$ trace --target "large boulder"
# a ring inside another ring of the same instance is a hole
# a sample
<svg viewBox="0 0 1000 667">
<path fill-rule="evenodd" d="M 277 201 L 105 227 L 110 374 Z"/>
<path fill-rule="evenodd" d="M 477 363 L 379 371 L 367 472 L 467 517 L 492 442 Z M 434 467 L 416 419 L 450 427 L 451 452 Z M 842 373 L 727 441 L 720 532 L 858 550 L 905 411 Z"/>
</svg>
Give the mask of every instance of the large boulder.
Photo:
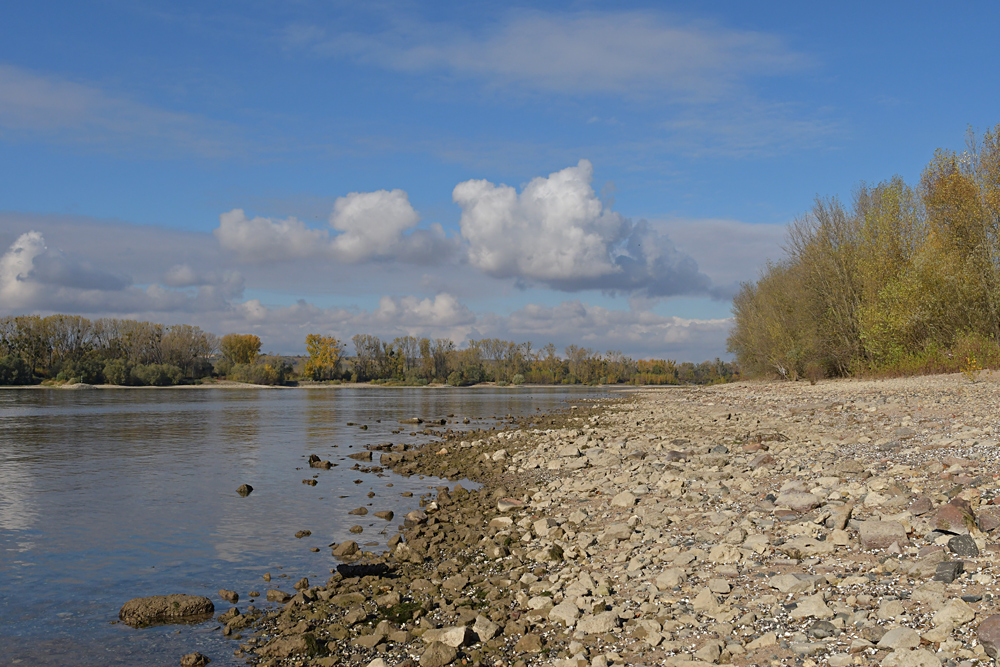
<svg viewBox="0 0 1000 667">
<path fill-rule="evenodd" d="M 134 598 L 125 603 L 119 613 L 120 620 L 133 627 L 140 627 L 157 624 L 197 622 L 211 618 L 215 609 L 211 600 L 207 597 L 182 594 L 165 595 Z"/>
</svg>

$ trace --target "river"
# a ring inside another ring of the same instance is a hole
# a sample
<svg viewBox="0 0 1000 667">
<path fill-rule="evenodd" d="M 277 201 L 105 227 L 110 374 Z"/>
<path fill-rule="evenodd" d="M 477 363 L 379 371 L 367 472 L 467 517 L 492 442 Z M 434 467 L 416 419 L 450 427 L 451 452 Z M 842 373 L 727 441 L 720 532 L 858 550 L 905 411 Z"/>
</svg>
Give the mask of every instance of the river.
<svg viewBox="0 0 1000 667">
<path fill-rule="evenodd" d="M 241 611 L 248 603 L 248 593 L 275 587 L 289 592 L 301 576 L 322 584 L 336 565 L 327 545 L 354 538 L 368 550 L 380 551 L 422 494 L 446 480 L 359 472 L 347 456 L 377 442 L 421 444 L 431 438 L 399 422 L 410 417 L 446 418 L 451 428 L 491 428 L 505 415 L 522 416 L 564 408 L 568 398 L 592 398 L 602 394 L 584 389 L 538 388 L 404 389 L 348 387 L 314 389 L 260 390 L 214 389 L 0 390 L 0 647 L 0 664 L 47 665 L 177 665 L 182 654 L 197 650 L 211 657 L 215 666 L 244 664 L 232 655 L 237 643 L 224 638 L 215 622 L 133 629 L 115 621 L 121 605 L 132 597 L 180 592 L 212 597 L 218 613 L 231 607 L 217 596 L 219 589 L 237 590 Z M 330 470 L 310 470 L 306 458 L 313 453 L 338 465 Z M 396 513 L 391 523 L 373 517 L 372 512 L 388 509 Z M 244 482 L 255 489 L 245 499 L 235 492 Z M 368 516 L 351 516 L 349 510 L 365 505 Z M 355 523 L 364 527 L 360 536 L 348 532 Z M 273 575 L 270 585 L 261 578 L 266 571 Z M 308 537 L 294 537 L 301 530 L 312 531 Z M 316 478 L 315 487 L 301 483 Z"/>
</svg>

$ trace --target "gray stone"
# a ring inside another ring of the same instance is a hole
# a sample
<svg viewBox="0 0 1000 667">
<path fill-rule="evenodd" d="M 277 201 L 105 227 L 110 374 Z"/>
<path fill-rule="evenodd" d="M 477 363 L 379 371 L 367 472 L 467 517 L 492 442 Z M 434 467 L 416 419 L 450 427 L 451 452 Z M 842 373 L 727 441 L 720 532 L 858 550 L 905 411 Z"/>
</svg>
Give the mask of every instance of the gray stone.
<svg viewBox="0 0 1000 667">
<path fill-rule="evenodd" d="M 991 615 L 982 621 L 979 626 L 977 632 L 977 639 L 990 657 L 996 659 L 1000 653 L 1000 615 Z"/>
<path fill-rule="evenodd" d="M 979 556 L 980 552 L 978 546 L 973 538 L 966 533 L 961 535 L 957 535 L 949 539 L 947 545 L 949 550 L 956 555 L 962 558 L 974 558 Z"/>
<path fill-rule="evenodd" d="M 964 572 L 964 563 L 961 561 L 945 561 L 937 564 L 933 580 L 947 583 L 951 583 L 960 575 Z"/>
</svg>

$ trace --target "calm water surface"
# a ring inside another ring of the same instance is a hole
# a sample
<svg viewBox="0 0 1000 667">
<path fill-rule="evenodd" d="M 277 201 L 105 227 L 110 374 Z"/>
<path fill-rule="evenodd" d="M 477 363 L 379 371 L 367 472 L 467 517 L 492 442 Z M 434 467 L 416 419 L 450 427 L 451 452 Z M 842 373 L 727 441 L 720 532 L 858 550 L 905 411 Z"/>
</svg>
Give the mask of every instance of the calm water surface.
<svg viewBox="0 0 1000 667">
<path fill-rule="evenodd" d="M 415 416 L 471 418 L 470 428 L 495 426 L 497 416 L 534 414 L 564 407 L 567 399 L 597 395 L 586 390 L 504 389 L 396 389 L 344 388 L 281 390 L 184 389 L 172 390 L 0 390 L 0 665 L 177 665 L 182 654 L 199 649 L 219 665 L 244 664 L 232 655 L 237 643 L 224 639 L 216 623 L 136 629 L 113 623 L 122 604 L 131 597 L 179 592 L 210 596 L 218 613 L 231 606 L 217 597 L 220 587 L 238 591 L 241 611 L 248 603 L 248 592 L 274 587 L 289 591 L 301 576 L 322 584 L 336 563 L 326 545 L 352 538 L 378 552 L 398 529 L 404 513 L 418 506 L 419 495 L 447 480 L 359 473 L 347 455 L 370 443 L 427 441 L 398 420 Z M 310 470 L 305 460 L 312 452 L 339 465 L 330 471 Z M 371 516 L 380 509 L 392 509 L 398 518 L 388 523 Z M 245 482 L 255 490 L 243 499 L 234 490 Z M 367 505 L 369 516 L 350 516 L 349 509 Z M 365 527 L 360 537 L 347 531 L 355 523 Z M 311 530 L 313 535 L 296 540 L 298 530 Z M 316 474 L 317 486 L 301 484 Z M 273 574 L 269 585 L 261 578 L 264 571 Z"/>
</svg>

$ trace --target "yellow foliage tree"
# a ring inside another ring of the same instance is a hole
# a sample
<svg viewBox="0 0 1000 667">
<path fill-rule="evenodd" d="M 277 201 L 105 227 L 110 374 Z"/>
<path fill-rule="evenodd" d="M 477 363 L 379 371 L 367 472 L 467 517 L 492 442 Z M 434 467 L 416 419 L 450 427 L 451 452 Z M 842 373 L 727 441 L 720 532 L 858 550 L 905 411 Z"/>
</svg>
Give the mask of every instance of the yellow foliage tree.
<svg viewBox="0 0 1000 667">
<path fill-rule="evenodd" d="M 316 334 L 309 334 L 306 338 L 306 346 L 309 357 L 304 366 L 304 373 L 316 381 L 334 379 L 337 373 L 342 350 L 340 341 L 334 337 L 326 337 Z"/>
<path fill-rule="evenodd" d="M 262 345 L 260 338 L 258 336 L 250 334 L 243 335 L 239 334 L 229 334 L 222 337 L 219 344 L 219 348 L 222 355 L 231 362 L 235 364 L 251 364 L 257 359 Z"/>
</svg>

